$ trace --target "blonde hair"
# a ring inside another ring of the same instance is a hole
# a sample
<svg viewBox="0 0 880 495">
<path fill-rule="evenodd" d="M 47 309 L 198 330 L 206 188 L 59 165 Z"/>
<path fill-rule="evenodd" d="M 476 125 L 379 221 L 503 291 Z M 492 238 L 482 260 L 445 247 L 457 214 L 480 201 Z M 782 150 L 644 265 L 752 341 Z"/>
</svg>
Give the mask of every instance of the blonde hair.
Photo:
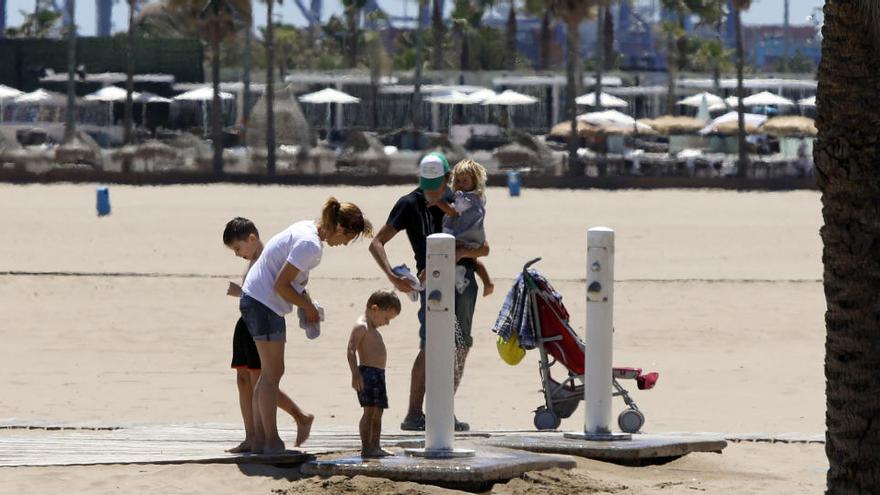
<svg viewBox="0 0 880 495">
<path fill-rule="evenodd" d="M 485 194 L 487 175 L 485 168 L 481 165 L 473 160 L 469 159 L 463 159 L 454 166 L 452 173 L 454 182 L 456 176 L 464 174 L 468 174 L 472 177 L 475 188 L 473 192 L 485 203 L 486 199 Z"/>
<path fill-rule="evenodd" d="M 331 235 L 336 231 L 337 227 L 343 228 L 346 232 L 357 234 L 355 238 L 372 236 L 372 225 L 363 215 L 359 207 L 352 203 L 339 201 L 334 197 L 329 197 L 325 203 L 321 216 L 318 227 L 325 235 Z"/>
</svg>

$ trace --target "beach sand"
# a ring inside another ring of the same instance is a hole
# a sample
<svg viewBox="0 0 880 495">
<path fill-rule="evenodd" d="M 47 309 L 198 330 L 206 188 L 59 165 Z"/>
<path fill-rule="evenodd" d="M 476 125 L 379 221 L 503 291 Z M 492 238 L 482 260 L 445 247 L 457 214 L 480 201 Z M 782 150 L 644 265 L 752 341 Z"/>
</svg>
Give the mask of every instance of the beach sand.
<svg viewBox="0 0 880 495">
<path fill-rule="evenodd" d="M 456 402 L 456 414 L 477 429 L 532 429 L 532 412 L 541 402 L 536 350 L 515 368 L 504 364 L 497 355 L 491 328 L 508 288 L 527 260 L 544 257 L 537 266 L 563 295 L 575 329 L 584 332 L 585 231 L 589 226 L 606 225 L 616 229 L 615 292 L 615 364 L 660 371 L 657 389 L 631 392 L 646 416 L 645 432 L 716 432 L 726 434 L 821 434 L 824 430 L 824 298 L 821 282 L 820 202 L 818 192 L 748 193 L 697 190 L 631 191 L 524 190 L 521 198 L 509 198 L 505 189 L 493 188 L 488 193 L 487 235 L 493 252 L 485 261 L 496 282 L 496 294 L 478 301 L 474 329 L 475 343 Z M 232 330 L 237 316 L 237 301 L 225 295 L 227 281 L 239 281 L 246 265 L 221 244 L 222 227 L 238 214 L 255 220 L 264 240 L 296 220 L 316 218 L 327 195 L 358 203 L 377 227 L 383 224 L 394 201 L 411 187 L 292 187 L 223 185 L 150 187 L 110 186 L 113 215 L 95 218 L 95 185 L 1 186 L 0 203 L 7 235 L 0 248 L 0 311 L 5 317 L 0 355 L 6 373 L 0 420 L 101 424 L 240 423 L 233 371 L 229 369 Z M 280 386 L 317 417 L 315 428 L 354 428 L 360 413 L 345 360 L 347 335 L 371 291 L 388 287 L 362 241 L 347 247 L 325 249 L 322 265 L 311 275 L 310 292 L 328 311 L 320 339 L 310 341 L 293 325 L 289 325 L 285 376 Z M 691 493 L 695 491 L 751 493 L 818 493 L 823 489 L 826 464 L 823 445 L 733 444 L 722 455 L 698 453 L 659 467 L 627 468 L 583 460 L 576 471 L 557 474 L 579 487 L 594 479 L 597 493 Z M 291 487 L 287 472 L 228 466 L 104 466 L 94 467 L 0 469 L 0 493 L 51 492 L 263 493 Z M 417 351 L 416 305 L 405 300 L 402 314 L 383 330 L 388 348 L 388 381 L 391 407 L 385 414 L 385 427 L 396 428 L 405 411 L 411 361 Z M 414 264 L 404 233 L 387 245 L 391 262 Z M 583 407 L 561 425 L 566 432 L 582 429 Z M 292 494 L 320 489 L 322 481 L 296 480 Z M 371 485 L 376 481 L 357 478 L 358 490 L 405 490 Z M 519 493 L 516 480 L 497 493 Z M 528 489 L 537 493 L 542 481 L 532 478 Z"/>
</svg>

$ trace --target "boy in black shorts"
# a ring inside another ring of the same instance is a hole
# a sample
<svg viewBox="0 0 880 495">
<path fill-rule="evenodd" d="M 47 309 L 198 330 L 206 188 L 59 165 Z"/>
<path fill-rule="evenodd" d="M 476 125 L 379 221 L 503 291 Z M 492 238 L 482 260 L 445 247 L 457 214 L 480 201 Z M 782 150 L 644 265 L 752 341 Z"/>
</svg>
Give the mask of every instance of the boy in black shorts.
<svg viewBox="0 0 880 495">
<path fill-rule="evenodd" d="M 233 354 L 231 366 L 237 373 L 237 386 L 239 394 L 239 401 L 246 437 L 238 446 L 228 449 L 229 453 L 243 453 L 250 452 L 255 428 L 253 414 L 253 390 L 261 371 L 261 364 L 256 345 L 243 319 L 239 318 L 235 328 L 233 339 Z M 249 261 L 248 271 L 262 252 L 263 245 L 256 227 L 250 220 L 237 216 L 227 224 L 223 234 L 223 242 L 237 256 Z M 284 392 L 279 390 L 278 397 L 278 407 L 292 416 L 297 426 L 296 446 L 302 445 L 309 436 L 314 416 L 303 412 Z M 227 295 L 239 298 L 241 294 L 241 285 L 229 281 Z"/>
<path fill-rule="evenodd" d="M 347 355 L 352 377 L 352 386 L 357 392 L 358 400 L 363 409 L 363 415 L 359 424 L 359 428 L 362 445 L 361 457 L 370 458 L 394 455 L 382 449 L 380 445 L 382 411 L 388 408 L 388 403 L 385 378 L 385 370 L 387 354 L 383 339 L 377 328 L 387 324 L 401 312 L 400 300 L 393 291 L 380 290 L 373 293 L 367 301 L 365 313 L 354 326 L 349 341 Z"/>
</svg>

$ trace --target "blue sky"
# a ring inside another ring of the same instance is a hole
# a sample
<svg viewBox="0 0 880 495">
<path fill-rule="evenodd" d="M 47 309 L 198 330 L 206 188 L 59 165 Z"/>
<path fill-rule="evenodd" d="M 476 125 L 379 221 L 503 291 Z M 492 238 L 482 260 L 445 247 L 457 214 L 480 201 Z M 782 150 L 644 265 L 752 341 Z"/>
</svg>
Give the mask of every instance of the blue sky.
<svg viewBox="0 0 880 495">
<path fill-rule="evenodd" d="M 754 0 L 750 11 L 744 14 L 744 22 L 751 24 L 767 24 L 782 23 L 783 11 L 783 0 Z M 95 35 L 95 0 L 76 0 L 76 16 L 82 35 Z M 793 24 L 803 24 L 816 7 L 821 8 L 825 2 L 821 0 L 791 0 L 790 5 L 790 19 Z M 30 11 L 34 8 L 34 0 L 7 0 L 7 25 L 12 26 L 19 25 L 22 21 L 21 10 Z M 416 12 L 417 0 L 379 0 L 379 4 L 393 15 L 401 15 L 405 12 L 413 16 Z M 285 0 L 281 6 L 276 6 L 276 12 L 280 11 L 282 20 L 287 23 L 304 24 L 304 20 L 292 0 Z M 113 10 L 114 31 L 123 30 L 126 22 L 126 4 L 124 0 L 117 0 Z M 341 12 L 341 0 L 324 0 L 324 18 L 328 17 L 332 14 Z M 261 2 L 255 2 L 255 18 L 258 25 L 265 25 L 265 5 Z M 452 1 L 447 0 L 446 4 L 451 5 Z M 60 5 L 64 0 L 56 0 Z M 303 0 L 304 4 L 308 5 L 308 0 Z"/>
</svg>

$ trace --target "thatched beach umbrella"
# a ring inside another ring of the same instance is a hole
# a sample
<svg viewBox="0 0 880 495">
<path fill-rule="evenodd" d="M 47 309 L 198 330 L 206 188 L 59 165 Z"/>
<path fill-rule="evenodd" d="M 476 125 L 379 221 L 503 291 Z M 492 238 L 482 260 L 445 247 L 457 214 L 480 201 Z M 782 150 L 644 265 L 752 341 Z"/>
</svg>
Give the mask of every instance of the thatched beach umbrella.
<svg viewBox="0 0 880 495">
<path fill-rule="evenodd" d="M 349 169 L 355 172 L 385 174 L 390 167 L 390 160 L 384 150 L 384 145 L 374 134 L 360 131 L 351 131 L 348 135 L 344 149 L 336 161 L 337 170 L 342 169 Z"/>
<path fill-rule="evenodd" d="M 705 123 L 695 118 L 684 116 L 663 115 L 654 119 L 641 119 L 637 122 L 647 125 L 661 135 L 696 134 L 701 128 L 705 127 Z"/>
<path fill-rule="evenodd" d="M 559 140 L 567 140 L 571 133 L 571 121 L 563 121 L 553 126 L 548 135 L 550 137 Z M 593 126 L 582 120 L 578 120 L 576 123 L 576 127 L 578 136 L 583 137 L 594 134 L 598 131 L 597 127 Z"/>
<path fill-rule="evenodd" d="M 313 144 L 312 131 L 300 108 L 299 104 L 293 99 L 286 92 L 276 92 L 273 108 L 275 137 L 277 145 L 296 145 L 305 153 Z M 265 148 L 266 142 L 266 98 L 262 97 L 252 110 L 247 129 L 247 145 L 253 148 Z"/>
<path fill-rule="evenodd" d="M 545 169 L 552 166 L 554 163 L 552 152 L 547 145 L 529 134 L 520 133 L 515 136 L 514 141 L 498 148 L 492 153 L 501 168 L 516 168 Z"/>
<path fill-rule="evenodd" d="M 715 134 L 729 136 L 737 135 L 739 131 L 738 122 L 736 121 L 728 121 L 715 126 L 713 133 Z M 746 121 L 745 126 L 745 132 L 748 134 L 754 134 L 759 133 L 759 125 L 754 122 Z"/>
<path fill-rule="evenodd" d="M 816 136 L 817 132 L 814 119 L 800 116 L 783 116 L 769 119 L 764 124 L 760 126 L 760 132 L 780 137 L 793 137 Z"/>
<path fill-rule="evenodd" d="M 97 167 L 103 164 L 102 153 L 100 148 L 93 138 L 84 132 L 78 131 L 73 139 L 59 146 L 55 150 L 55 162 L 59 164 L 85 164 Z"/>
</svg>

